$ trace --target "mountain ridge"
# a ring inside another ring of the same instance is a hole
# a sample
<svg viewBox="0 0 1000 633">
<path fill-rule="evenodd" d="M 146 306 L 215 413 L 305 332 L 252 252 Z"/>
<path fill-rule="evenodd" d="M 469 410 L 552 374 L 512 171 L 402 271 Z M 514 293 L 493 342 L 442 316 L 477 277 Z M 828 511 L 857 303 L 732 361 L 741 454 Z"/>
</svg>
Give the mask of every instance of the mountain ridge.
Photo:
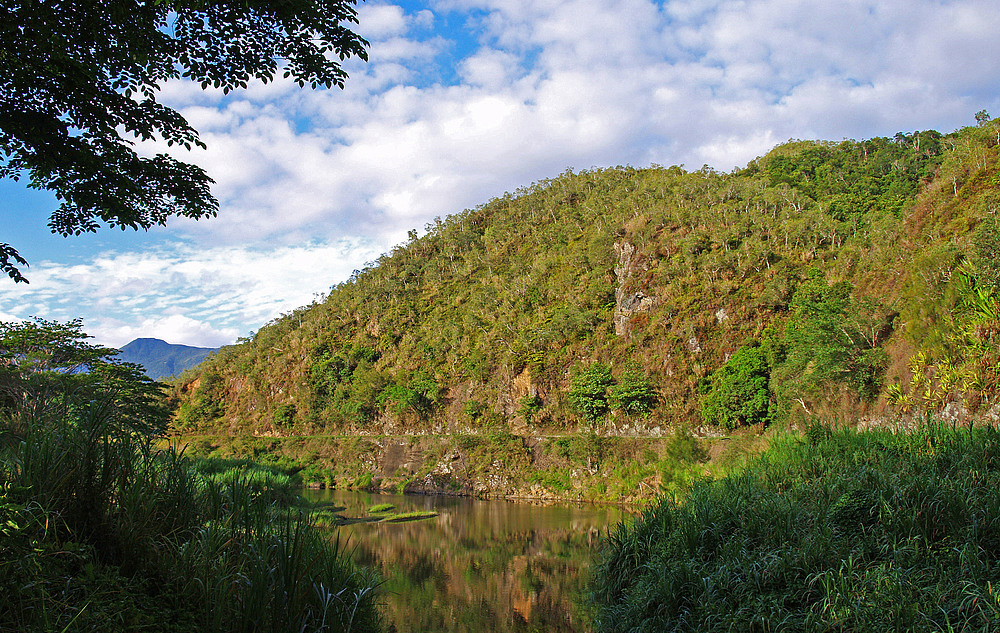
<svg viewBox="0 0 1000 633">
<path fill-rule="evenodd" d="M 172 344 L 157 338 L 143 337 L 132 340 L 120 349 L 119 358 L 124 361 L 138 364 L 143 366 L 146 375 L 155 380 L 172 376 L 178 376 L 185 370 L 193 368 L 203 361 L 209 354 L 217 352 L 219 348 L 208 348 L 177 344 Z"/>
</svg>

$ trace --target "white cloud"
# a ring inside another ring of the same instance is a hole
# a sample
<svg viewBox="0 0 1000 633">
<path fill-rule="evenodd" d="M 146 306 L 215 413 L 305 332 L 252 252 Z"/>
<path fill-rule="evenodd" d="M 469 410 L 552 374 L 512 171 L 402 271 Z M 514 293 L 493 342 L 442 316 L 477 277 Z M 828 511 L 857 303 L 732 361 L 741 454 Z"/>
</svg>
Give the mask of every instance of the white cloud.
<svg viewBox="0 0 1000 633">
<path fill-rule="evenodd" d="M 356 68 L 346 91 L 311 91 L 274 87 L 271 102 L 232 97 L 214 114 L 197 100 L 185 114 L 201 124 L 210 149 L 195 159 L 219 181 L 220 219 L 179 225 L 193 236 L 236 244 L 268 240 L 286 245 L 305 238 L 331 239 L 363 235 L 383 244 L 436 215 L 450 214 L 564 169 L 619 164 L 713 164 L 725 170 L 766 152 L 776 141 L 789 138 L 867 136 L 920 126 L 953 127 L 980 107 L 960 86 L 986 86 L 996 94 L 998 56 L 978 56 L 978 64 L 950 58 L 944 50 L 960 41 L 966 53 L 992 46 L 994 21 L 980 0 L 817 4 L 796 0 L 748 0 L 741 2 L 668 2 L 661 6 L 645 0 L 575 0 L 569 1 L 459 0 L 436 3 L 425 13 L 384 3 L 363 5 L 361 31 L 373 38 L 372 63 Z M 447 48 L 440 35 L 424 29 L 442 18 L 470 21 L 469 32 L 480 39 L 457 65 L 457 85 L 430 81 L 437 54 Z M 946 80 L 922 56 L 928 49 L 935 60 L 946 59 L 958 72 Z"/>
<path fill-rule="evenodd" d="M 425 63 L 428 58 L 433 58 L 441 49 L 443 43 L 439 40 L 425 41 L 419 41 L 401 37 L 397 37 L 379 43 L 370 54 L 369 62 L 381 63 L 385 61 L 412 60 L 418 60 Z"/>
<path fill-rule="evenodd" d="M 56 320 L 84 319 L 84 329 L 99 342 L 117 348 L 138 336 L 153 337 L 184 344 L 214 346 L 230 343 L 280 314 L 311 302 L 348 277 L 359 261 L 374 259 L 385 247 L 353 240 L 274 248 L 220 247 L 204 249 L 178 244 L 143 253 L 110 253 L 84 263 L 69 265 L 41 261 L 32 267 L 31 285 L 0 285 L 0 302 L 10 307 L 4 317 L 22 319 L 37 314 Z M 44 306 L 44 312 L 31 311 Z"/>
<path fill-rule="evenodd" d="M 358 13 L 359 23 L 364 26 L 355 29 L 364 33 L 364 37 L 370 41 L 377 41 L 404 33 L 407 29 L 407 19 L 403 8 L 399 6 L 372 2 L 363 4 L 358 7 Z"/>
<path fill-rule="evenodd" d="M 494 91 L 501 91 L 509 86 L 511 82 L 521 73 L 521 61 L 519 57 L 505 51 L 484 47 L 465 59 L 459 64 L 461 75 L 465 83 L 474 86 L 479 86 Z"/>
<path fill-rule="evenodd" d="M 302 91 L 284 79 L 225 96 L 180 81 L 166 84 L 160 100 L 183 111 L 210 148 L 178 155 L 201 165 L 216 179 L 221 208 L 216 220 L 170 224 L 202 250 L 121 254 L 75 265 L 32 266 L 32 291 L 18 298 L 0 289 L 7 314 L 47 308 L 72 316 L 81 296 L 110 316 L 98 326 L 111 335 L 156 322 L 163 329 L 211 339 L 185 318 L 205 324 L 220 338 L 311 298 L 311 282 L 326 287 L 433 217 L 454 213 L 566 169 L 623 164 L 708 164 L 722 170 L 741 165 L 787 138 L 858 138 L 931 127 L 946 131 L 971 122 L 975 110 L 1000 110 L 1000 15 L 993 0 L 844 0 L 828 3 L 788 0 L 434 0 L 425 8 L 378 2 L 361 4 L 359 33 L 373 41 L 370 64 L 349 60 L 347 90 Z M 306 274 L 302 262 L 325 247 L 333 249 L 331 266 Z M 274 272 L 283 270 L 288 277 L 275 284 Z"/>
</svg>

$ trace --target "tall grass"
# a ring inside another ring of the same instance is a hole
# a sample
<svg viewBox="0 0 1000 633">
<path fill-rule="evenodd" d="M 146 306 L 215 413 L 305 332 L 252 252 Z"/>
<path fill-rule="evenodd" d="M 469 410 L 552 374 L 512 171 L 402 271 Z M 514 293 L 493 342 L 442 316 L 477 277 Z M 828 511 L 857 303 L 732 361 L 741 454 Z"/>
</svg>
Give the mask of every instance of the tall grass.
<svg viewBox="0 0 1000 633">
<path fill-rule="evenodd" d="M 1000 431 L 986 427 L 967 429 L 930 424 L 910 434 L 813 428 L 806 436 L 786 435 L 743 469 L 720 480 L 696 484 L 681 503 L 661 502 L 633 523 L 619 525 L 606 539 L 593 584 L 598 631 L 983 631 L 1000 629 Z"/>
<path fill-rule="evenodd" d="M 108 407 L 97 401 L 80 404 L 61 415 L 0 417 L 0 630 L 207 631 L 217 632 L 282 631 L 378 631 L 377 579 L 370 573 L 354 567 L 338 545 L 312 530 L 308 517 L 284 504 L 291 484 L 283 474 L 242 468 L 201 472 L 175 449 L 153 450 L 151 439 L 140 433 Z"/>
<path fill-rule="evenodd" d="M 235 460 L 211 458 L 189 459 L 190 468 L 198 475 L 204 479 L 222 487 L 230 486 L 237 482 L 256 494 L 283 505 L 291 505 L 298 500 L 298 490 L 303 486 L 300 480 L 276 468 L 245 460 Z"/>
</svg>

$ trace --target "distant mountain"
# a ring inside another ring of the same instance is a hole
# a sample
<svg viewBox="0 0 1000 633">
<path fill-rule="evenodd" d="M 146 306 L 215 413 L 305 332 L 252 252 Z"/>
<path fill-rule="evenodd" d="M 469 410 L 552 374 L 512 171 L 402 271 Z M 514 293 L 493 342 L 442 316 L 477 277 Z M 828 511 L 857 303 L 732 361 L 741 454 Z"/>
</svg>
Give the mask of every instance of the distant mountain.
<svg viewBox="0 0 1000 633">
<path fill-rule="evenodd" d="M 199 364 L 208 355 L 219 348 L 207 348 L 173 344 L 154 338 L 140 338 L 132 341 L 121 348 L 120 358 L 125 361 L 142 365 L 146 373 L 150 378 L 157 379 L 179 374 L 183 371 Z"/>
</svg>

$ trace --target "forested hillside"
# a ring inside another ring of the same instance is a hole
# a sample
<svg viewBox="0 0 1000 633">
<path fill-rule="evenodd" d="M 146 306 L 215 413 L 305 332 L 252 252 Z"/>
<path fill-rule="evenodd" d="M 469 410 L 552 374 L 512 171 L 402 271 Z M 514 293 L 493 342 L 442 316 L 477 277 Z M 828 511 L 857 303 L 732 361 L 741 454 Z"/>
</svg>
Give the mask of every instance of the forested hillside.
<svg viewBox="0 0 1000 633">
<path fill-rule="evenodd" d="M 959 401 L 971 414 L 989 411 L 999 390 L 995 335 L 999 331 L 1000 231 L 999 125 L 980 112 L 978 125 L 947 134 L 929 131 L 861 141 L 792 141 L 732 173 L 677 167 L 623 167 L 566 173 L 436 221 L 329 292 L 326 298 L 272 321 L 248 340 L 222 350 L 175 383 L 178 430 L 264 434 L 462 432 L 503 429 L 523 434 L 574 431 L 640 434 L 683 424 L 729 429 L 802 416 L 885 416 L 931 410 Z"/>
</svg>

